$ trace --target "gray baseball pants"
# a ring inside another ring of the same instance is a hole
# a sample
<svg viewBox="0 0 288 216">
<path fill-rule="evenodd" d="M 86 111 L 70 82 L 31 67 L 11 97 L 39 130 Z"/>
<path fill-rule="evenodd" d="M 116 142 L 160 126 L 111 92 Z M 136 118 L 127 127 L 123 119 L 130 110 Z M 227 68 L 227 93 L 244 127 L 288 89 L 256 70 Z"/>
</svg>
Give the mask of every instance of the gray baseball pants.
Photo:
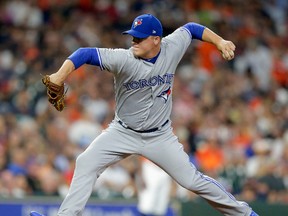
<svg viewBox="0 0 288 216">
<path fill-rule="evenodd" d="M 215 180 L 199 172 L 192 163 L 190 163 L 188 155 L 184 152 L 182 144 L 178 143 L 178 138 L 173 134 L 170 122 L 160 130 L 150 133 L 138 133 L 128 129 L 123 128 L 118 122 L 114 121 L 103 131 L 76 160 L 76 165 L 74 175 L 68 194 L 63 201 L 57 216 L 81 216 L 85 206 L 92 192 L 94 184 L 103 171 L 109 166 L 132 154 L 137 154 L 142 155 L 160 166 L 164 170 L 178 183 L 185 188 L 197 194 L 203 198 L 213 207 L 226 216 L 250 216 L 252 209 L 244 202 L 238 201 L 229 193 Z"/>
</svg>

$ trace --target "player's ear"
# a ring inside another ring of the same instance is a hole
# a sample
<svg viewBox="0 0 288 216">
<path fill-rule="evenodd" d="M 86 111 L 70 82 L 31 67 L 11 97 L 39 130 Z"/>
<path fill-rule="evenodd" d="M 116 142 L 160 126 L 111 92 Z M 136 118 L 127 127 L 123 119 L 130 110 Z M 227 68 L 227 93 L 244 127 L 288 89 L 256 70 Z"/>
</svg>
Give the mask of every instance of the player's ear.
<svg viewBox="0 0 288 216">
<path fill-rule="evenodd" d="M 157 36 L 154 36 L 154 40 L 153 40 L 155 45 L 156 45 L 160 44 L 161 40 L 161 37 Z"/>
</svg>

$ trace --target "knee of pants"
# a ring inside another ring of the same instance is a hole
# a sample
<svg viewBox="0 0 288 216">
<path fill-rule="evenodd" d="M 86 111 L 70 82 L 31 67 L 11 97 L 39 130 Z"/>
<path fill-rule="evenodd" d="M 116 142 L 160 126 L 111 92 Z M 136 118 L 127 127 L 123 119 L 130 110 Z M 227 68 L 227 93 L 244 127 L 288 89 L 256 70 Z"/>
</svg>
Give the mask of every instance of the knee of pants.
<svg viewBox="0 0 288 216">
<path fill-rule="evenodd" d="M 82 153 L 76 158 L 75 165 L 75 170 L 82 170 L 86 168 L 87 168 L 87 160 L 84 154 Z"/>
<path fill-rule="evenodd" d="M 190 175 L 182 176 L 182 178 L 178 179 L 178 181 L 177 182 L 183 187 L 193 192 L 196 192 L 197 194 L 197 191 L 201 190 L 201 186 L 208 183 L 207 181 L 203 180 L 202 175 L 203 174 L 198 171 L 196 171 L 196 172 L 192 174 L 192 172 Z"/>
<path fill-rule="evenodd" d="M 195 184 L 193 188 L 193 183 L 191 178 L 191 181 L 186 181 L 188 180 L 184 181 L 178 182 L 182 187 L 186 189 L 195 192 L 193 191 L 197 191 L 196 185 Z"/>
<path fill-rule="evenodd" d="M 84 152 L 77 157 L 75 167 L 75 172 L 78 174 L 86 175 L 90 175 L 91 173 L 95 173 L 97 177 L 97 179 L 106 168 L 106 166 L 101 163 L 99 158 L 95 157 L 92 154 L 92 158 L 88 153 Z"/>
<path fill-rule="evenodd" d="M 75 163 L 76 161 L 76 167 L 79 168 L 84 167 L 86 162 L 86 158 L 84 154 L 85 153 L 82 153 L 78 156 L 77 157 Z"/>
<path fill-rule="evenodd" d="M 75 167 L 75 172 L 85 174 L 90 174 L 91 172 L 95 172 L 100 169 L 99 165 L 96 164 L 100 164 L 95 159 L 94 157 L 94 160 L 91 160 L 91 158 L 89 158 L 88 154 L 84 154 L 86 153 L 84 152 L 77 157 Z M 100 173 L 98 174 L 97 172 L 97 175 L 100 175 Z"/>
</svg>

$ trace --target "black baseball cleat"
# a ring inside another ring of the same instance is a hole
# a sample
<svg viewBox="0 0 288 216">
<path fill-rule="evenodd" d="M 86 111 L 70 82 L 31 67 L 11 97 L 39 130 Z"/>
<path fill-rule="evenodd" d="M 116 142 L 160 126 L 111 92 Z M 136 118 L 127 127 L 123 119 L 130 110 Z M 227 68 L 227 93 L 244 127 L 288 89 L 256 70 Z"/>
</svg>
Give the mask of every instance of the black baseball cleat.
<svg viewBox="0 0 288 216">
<path fill-rule="evenodd" d="M 30 214 L 30 216 L 45 216 L 35 211 L 31 211 Z"/>
</svg>

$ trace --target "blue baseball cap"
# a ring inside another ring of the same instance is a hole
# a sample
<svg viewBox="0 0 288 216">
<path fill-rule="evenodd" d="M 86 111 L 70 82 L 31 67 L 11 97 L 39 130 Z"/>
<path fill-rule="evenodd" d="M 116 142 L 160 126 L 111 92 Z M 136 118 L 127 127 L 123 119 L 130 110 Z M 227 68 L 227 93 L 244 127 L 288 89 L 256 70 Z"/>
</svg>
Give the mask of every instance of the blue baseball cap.
<svg viewBox="0 0 288 216">
<path fill-rule="evenodd" d="M 158 36 L 162 37 L 162 35 L 163 31 L 161 22 L 154 16 L 150 14 L 144 14 L 135 18 L 132 24 L 131 29 L 124 32 L 122 33 L 124 34 L 128 34 L 134 37 L 141 38 L 146 38 L 150 36 Z"/>
</svg>

